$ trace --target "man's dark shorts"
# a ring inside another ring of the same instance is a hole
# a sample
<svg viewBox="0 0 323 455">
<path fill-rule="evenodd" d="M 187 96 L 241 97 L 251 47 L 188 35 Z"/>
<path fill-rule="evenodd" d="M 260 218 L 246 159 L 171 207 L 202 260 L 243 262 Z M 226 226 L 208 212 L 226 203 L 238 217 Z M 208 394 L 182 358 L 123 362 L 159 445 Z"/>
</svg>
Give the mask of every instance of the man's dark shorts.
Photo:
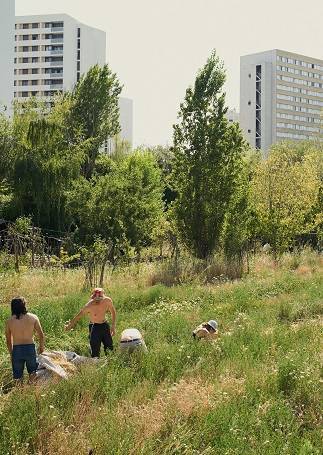
<svg viewBox="0 0 323 455">
<path fill-rule="evenodd" d="M 101 356 L 100 355 L 101 344 L 103 344 L 105 355 L 108 349 L 113 351 L 113 342 L 112 337 L 110 332 L 110 328 L 109 323 L 106 322 L 102 323 L 89 323 L 89 338 L 92 358 Z"/>
<path fill-rule="evenodd" d="M 14 345 L 12 353 L 12 360 L 13 378 L 17 380 L 22 378 L 25 366 L 26 366 L 28 373 L 31 374 L 36 373 L 38 367 L 36 349 L 34 344 L 25 344 L 23 345 Z"/>
</svg>

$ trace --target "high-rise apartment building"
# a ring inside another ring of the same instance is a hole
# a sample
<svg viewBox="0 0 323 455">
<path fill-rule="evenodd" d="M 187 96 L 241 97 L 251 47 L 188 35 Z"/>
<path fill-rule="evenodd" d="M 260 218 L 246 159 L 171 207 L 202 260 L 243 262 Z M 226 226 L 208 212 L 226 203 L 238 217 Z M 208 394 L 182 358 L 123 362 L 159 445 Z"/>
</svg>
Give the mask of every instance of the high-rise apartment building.
<svg viewBox="0 0 323 455">
<path fill-rule="evenodd" d="M 3 106 L 9 107 L 11 103 L 12 99 L 13 74 L 14 50 L 14 32 L 15 10 L 15 4 L 14 0 L 1 0 L 0 9 L 0 59 L 1 63 L 0 68 L 0 107 Z"/>
<path fill-rule="evenodd" d="M 85 25 L 65 14 L 52 14 L 44 16 L 24 16 L 16 17 L 15 36 L 14 81 L 14 99 L 21 99 L 32 96 L 40 96 L 49 99 L 60 91 L 71 90 L 82 74 L 95 64 L 104 65 L 106 60 L 106 34 L 102 31 Z"/>
<path fill-rule="evenodd" d="M 87 72 L 91 66 L 98 64 L 102 67 L 106 62 L 106 33 L 102 31 L 83 24 L 66 14 L 49 14 L 51 15 L 21 16 L 16 17 L 15 33 L 14 82 L 14 99 L 21 100 L 34 96 L 38 96 L 50 102 L 52 97 L 59 92 L 71 90 L 83 74 Z M 120 111 L 121 137 L 132 144 L 133 113 L 132 100 L 120 98 Z"/>
<path fill-rule="evenodd" d="M 269 51 L 241 57 L 240 66 L 240 124 L 250 145 L 266 152 L 271 145 L 281 140 L 300 140 L 313 139 L 320 134 L 322 124 L 320 116 L 323 108 L 323 60 L 308 57 L 276 49 Z"/>
</svg>

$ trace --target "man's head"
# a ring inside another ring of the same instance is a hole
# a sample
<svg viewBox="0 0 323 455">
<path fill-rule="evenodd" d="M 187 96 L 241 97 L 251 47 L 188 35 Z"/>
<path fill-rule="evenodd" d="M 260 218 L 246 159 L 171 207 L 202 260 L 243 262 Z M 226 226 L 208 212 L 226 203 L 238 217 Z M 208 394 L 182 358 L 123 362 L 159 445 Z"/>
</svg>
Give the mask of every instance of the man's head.
<svg viewBox="0 0 323 455">
<path fill-rule="evenodd" d="M 27 312 L 26 305 L 26 301 L 24 297 L 15 297 L 11 302 L 11 314 L 16 316 L 17 320 L 18 318 L 19 320 L 21 315 L 25 315 Z"/>
<path fill-rule="evenodd" d="M 94 299 L 102 299 L 104 296 L 104 290 L 101 288 L 96 288 L 93 290 L 92 297 Z"/>
</svg>

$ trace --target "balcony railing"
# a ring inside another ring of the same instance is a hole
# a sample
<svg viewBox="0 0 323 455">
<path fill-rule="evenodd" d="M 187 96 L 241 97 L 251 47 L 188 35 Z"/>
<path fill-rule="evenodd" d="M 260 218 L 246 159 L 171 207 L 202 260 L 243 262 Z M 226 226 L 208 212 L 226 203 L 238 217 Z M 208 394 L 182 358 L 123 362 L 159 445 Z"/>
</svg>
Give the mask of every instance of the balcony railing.
<svg viewBox="0 0 323 455">
<path fill-rule="evenodd" d="M 51 55 L 56 55 L 63 54 L 63 49 L 58 49 L 60 50 L 51 50 L 49 51 Z"/>
</svg>

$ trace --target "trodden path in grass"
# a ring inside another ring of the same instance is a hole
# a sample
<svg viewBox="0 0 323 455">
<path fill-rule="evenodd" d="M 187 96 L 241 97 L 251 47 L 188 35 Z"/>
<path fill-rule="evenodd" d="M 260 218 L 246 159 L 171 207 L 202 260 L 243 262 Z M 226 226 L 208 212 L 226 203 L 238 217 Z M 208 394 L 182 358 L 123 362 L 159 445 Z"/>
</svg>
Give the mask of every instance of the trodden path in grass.
<svg viewBox="0 0 323 455">
<path fill-rule="evenodd" d="M 293 270 L 287 267 L 256 267 L 252 274 L 239 282 L 208 286 L 193 285 L 168 288 L 161 286 L 130 285 L 127 291 L 124 279 L 116 280 L 111 290 L 118 313 L 118 334 L 126 327 L 135 326 L 143 331 L 149 351 L 147 355 L 123 358 L 115 351 L 98 367 L 85 367 L 68 381 L 54 382 L 42 387 L 27 387 L 17 390 L 7 388 L 0 398 L 0 454 L 36 454 L 88 454 L 91 448 L 94 454 L 267 454 L 319 454 L 323 452 L 320 430 L 322 424 L 320 362 L 323 302 L 322 260 L 318 257 L 311 265 L 300 265 Z M 63 324 L 86 300 L 86 295 L 72 289 L 64 297 L 57 292 L 53 300 L 48 295 L 38 299 L 32 309 L 42 319 L 47 335 L 47 347 L 57 349 L 69 349 L 87 355 L 86 320 L 71 333 L 63 333 Z M 215 343 L 195 342 L 190 333 L 199 322 L 215 317 L 219 321 L 220 337 Z M 10 380 L 10 367 L 3 338 L 0 350 L 0 382 L 6 386 Z M 1 331 L 9 309 L 3 305 L 0 309 Z"/>
</svg>

